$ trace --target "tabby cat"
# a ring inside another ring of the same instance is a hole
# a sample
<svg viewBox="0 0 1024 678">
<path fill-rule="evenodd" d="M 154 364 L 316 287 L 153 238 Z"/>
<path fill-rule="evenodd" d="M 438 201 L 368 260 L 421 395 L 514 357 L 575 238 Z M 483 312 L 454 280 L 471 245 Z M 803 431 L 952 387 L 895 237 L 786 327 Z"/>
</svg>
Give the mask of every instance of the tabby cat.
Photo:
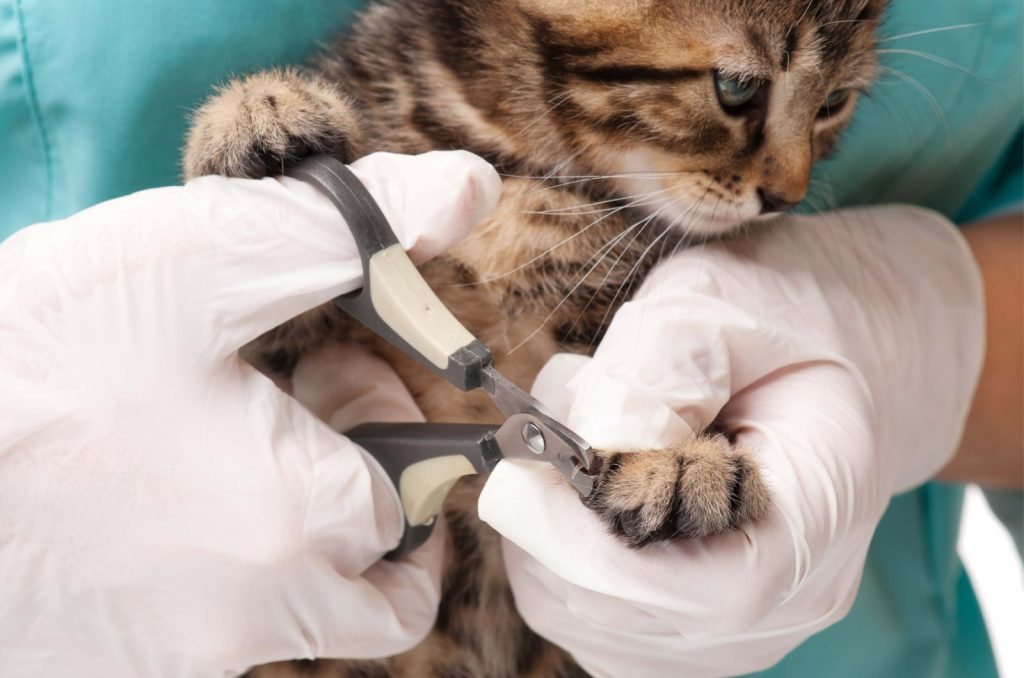
<svg viewBox="0 0 1024 678">
<path fill-rule="evenodd" d="M 589 352 L 600 339 L 615 310 L 657 259 L 691 243 L 724 236 L 799 203 L 806 193 L 813 162 L 830 152 L 876 71 L 875 36 L 885 0 L 392 0 L 369 6 L 352 30 L 310 68 L 266 71 L 229 83 L 197 111 L 184 158 L 185 177 L 214 173 L 244 178 L 276 174 L 309 152 L 328 152 L 348 163 L 374 150 L 413 154 L 436 149 L 466 148 L 492 162 L 506 178 L 499 207 L 458 248 L 421 268 L 427 280 L 468 328 L 494 350 L 498 368 L 525 389 L 548 358 L 559 351 Z M 433 633 L 406 654 L 377 661 L 291 662 L 255 669 L 257 675 L 298 672 L 344 676 L 584 676 L 567 654 L 531 633 L 515 612 L 495 534 L 475 517 L 480 478 L 466 478 L 455 488 L 445 506 L 449 538 L 442 604 Z M 613 532 L 635 548 L 660 540 L 702 538 L 756 519 L 767 511 L 768 495 L 756 465 L 724 435 L 705 434 L 656 452 L 600 451 L 596 492 L 587 502 Z M 287 371 L 301 352 L 323 340 L 353 339 L 369 343 L 395 365 L 430 421 L 496 422 L 502 419 L 481 393 L 463 395 L 332 311 L 321 308 L 263 337 L 257 351 L 271 368 Z"/>
</svg>

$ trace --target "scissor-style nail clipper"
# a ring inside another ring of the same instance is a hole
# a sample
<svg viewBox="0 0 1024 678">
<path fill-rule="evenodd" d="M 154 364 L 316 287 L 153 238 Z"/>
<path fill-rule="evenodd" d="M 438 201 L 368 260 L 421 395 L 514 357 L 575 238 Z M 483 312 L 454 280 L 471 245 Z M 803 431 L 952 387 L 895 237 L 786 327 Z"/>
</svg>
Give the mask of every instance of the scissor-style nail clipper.
<svg viewBox="0 0 1024 678">
<path fill-rule="evenodd" d="M 334 303 L 386 340 L 463 391 L 484 389 L 507 420 L 502 426 L 434 423 L 366 424 L 345 433 L 374 456 L 389 475 L 401 498 L 406 522 L 402 541 L 386 557 L 393 560 L 415 549 L 427 539 L 445 496 L 460 476 L 491 471 L 502 458 L 528 459 L 549 462 L 563 474 L 582 496 L 590 496 L 594 486 L 592 453 L 589 444 L 554 418 L 544 405 L 508 380 L 495 368 L 491 351 L 459 323 L 428 286 L 404 251 L 376 202 L 352 172 L 335 158 L 320 154 L 303 160 L 287 173 L 324 191 L 347 221 L 359 249 L 364 269 L 363 289 L 335 298 Z"/>
</svg>

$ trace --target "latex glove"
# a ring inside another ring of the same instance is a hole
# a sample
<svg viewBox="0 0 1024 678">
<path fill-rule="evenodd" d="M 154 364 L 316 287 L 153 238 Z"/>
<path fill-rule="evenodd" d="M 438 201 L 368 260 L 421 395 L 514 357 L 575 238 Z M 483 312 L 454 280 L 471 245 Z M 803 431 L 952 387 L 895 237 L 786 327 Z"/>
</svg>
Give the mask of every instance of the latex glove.
<svg viewBox="0 0 1024 678">
<path fill-rule="evenodd" d="M 499 463 L 480 498 L 480 516 L 505 536 L 506 563 L 518 607 L 531 628 L 568 650 L 594 676 L 718 676 L 745 673 L 771 666 L 811 634 L 842 618 L 853 602 L 872 533 L 892 494 L 919 484 L 944 465 L 956 449 L 984 353 L 981 281 L 967 249 L 951 224 L 931 212 L 895 207 L 784 219 L 778 227 L 755 236 L 690 249 L 657 268 L 615 319 L 592 360 L 576 356 L 555 357 L 538 378 L 533 392 L 594 446 L 610 449 L 658 448 L 705 428 L 717 416 L 739 444 L 753 450 L 771 490 L 775 507 L 765 521 L 704 542 L 659 544 L 633 551 L 611 536 L 566 484 L 552 481 L 552 471 L 524 463 Z"/>
<path fill-rule="evenodd" d="M 361 266 L 354 242 L 337 210 L 313 188 L 293 179 L 236 180 L 206 176 L 183 186 L 146 191 L 96 206 L 66 220 L 24 229 L 0 247 L 0 675 L 225 675 L 270 660 L 317 656 L 371 657 L 392 654 L 414 645 L 432 626 L 439 594 L 439 551 L 435 542 L 401 563 L 378 562 L 399 540 L 402 521 L 396 493 L 368 456 L 331 430 L 236 356 L 238 348 L 270 328 L 361 284 Z M 492 168 L 474 155 L 458 152 L 417 156 L 373 155 L 351 166 L 381 205 L 404 246 L 422 261 L 461 238 L 496 203 L 501 183 Z M 349 368 L 363 370 L 375 393 L 362 400 L 362 416 L 414 420 L 419 415 L 391 372 L 360 359 Z"/>
</svg>

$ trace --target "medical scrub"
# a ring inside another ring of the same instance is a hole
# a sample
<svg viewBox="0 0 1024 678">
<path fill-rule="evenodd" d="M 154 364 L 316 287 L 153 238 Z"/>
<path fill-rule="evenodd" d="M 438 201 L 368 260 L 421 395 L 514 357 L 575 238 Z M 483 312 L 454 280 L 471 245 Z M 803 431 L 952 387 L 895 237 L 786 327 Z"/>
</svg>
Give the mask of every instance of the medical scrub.
<svg viewBox="0 0 1024 678">
<path fill-rule="evenodd" d="M 212 94 L 213 86 L 237 75 L 274 65 L 300 63 L 315 54 L 318 45 L 329 41 L 346 28 L 359 2 L 339 0 L 90 0 L 86 2 L 51 0 L 0 0 L 0 240 L 26 224 L 61 218 L 96 203 L 146 188 L 181 183 L 179 161 L 190 113 Z"/>
<path fill-rule="evenodd" d="M 26 224 L 63 217 L 103 200 L 145 188 L 179 182 L 178 159 L 189 112 L 229 76 L 272 65 L 301 62 L 346 25 L 357 2 L 260 0 L 146 2 L 115 0 L 76 3 L 39 0 L 0 0 L 0 240 Z M 1022 7 L 1018 0 L 893 0 L 883 31 L 883 74 L 868 99 L 862 102 L 836 158 L 818 166 L 810 204 L 818 209 L 851 204 L 902 202 L 931 207 L 961 222 L 1002 210 L 1019 209 L 1024 198 L 1022 183 Z M 875 535 L 857 599 L 848 617 L 804 643 L 773 669 L 756 675 L 770 677 L 995 676 L 996 670 L 979 608 L 955 549 L 962 498 L 960 487 L 932 483 L 894 498 Z"/>
<path fill-rule="evenodd" d="M 1024 163 L 1022 155 L 1024 113 L 1022 33 L 1024 21 L 1020 0 L 908 0 L 895 0 L 888 11 L 880 46 L 884 71 L 869 98 L 862 102 L 835 158 L 819 165 L 811 201 L 816 206 L 904 202 L 934 208 L 961 223 L 998 212 L 1024 209 Z M 845 619 L 808 640 L 772 669 L 754 675 L 764 678 L 826 676 L 830 678 L 907 677 L 983 678 L 998 675 L 978 603 L 956 551 L 963 487 L 932 483 L 894 498 L 876 531 L 854 607 Z M 959 29 L 913 36 L 909 34 L 934 28 L 966 25 Z"/>
</svg>

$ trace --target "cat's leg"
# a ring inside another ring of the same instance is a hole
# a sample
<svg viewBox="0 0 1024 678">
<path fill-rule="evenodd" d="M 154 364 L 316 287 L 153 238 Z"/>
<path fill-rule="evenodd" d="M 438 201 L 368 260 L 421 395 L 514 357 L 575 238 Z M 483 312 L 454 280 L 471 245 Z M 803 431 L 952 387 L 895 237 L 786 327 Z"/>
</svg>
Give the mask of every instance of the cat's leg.
<svg viewBox="0 0 1024 678">
<path fill-rule="evenodd" d="M 188 138 L 182 167 L 186 179 L 208 174 L 254 178 L 282 173 L 288 166 L 310 153 L 325 152 L 349 163 L 362 155 L 362 137 L 358 118 L 351 102 L 339 88 L 316 75 L 291 69 L 280 69 L 261 72 L 230 82 L 196 111 Z M 342 313 L 330 305 L 324 305 L 270 331 L 244 349 L 243 355 L 249 361 L 277 373 L 289 374 L 301 354 L 339 332 L 346 322 Z"/>
<path fill-rule="evenodd" d="M 763 517 L 769 508 L 769 495 L 757 465 L 745 451 L 733 447 L 725 436 L 701 436 L 665 450 L 629 452 L 598 452 L 599 470 L 595 490 L 585 503 L 605 519 L 612 531 L 632 546 L 639 547 L 655 541 L 674 539 L 695 539 L 716 534 Z"/>
<path fill-rule="evenodd" d="M 306 74 L 290 68 L 261 72 L 230 82 L 197 110 L 188 138 L 183 163 L 185 179 L 208 174 L 255 178 L 282 173 L 286 167 L 306 155 L 317 152 L 329 153 L 348 163 L 360 156 L 361 138 L 359 122 L 353 104 L 335 85 L 314 74 Z"/>
<path fill-rule="evenodd" d="M 505 179 L 503 197 L 496 211 L 456 251 L 460 266 L 441 259 L 423 270 L 448 307 L 456 309 L 462 321 L 495 352 L 497 368 L 521 387 L 528 390 L 541 367 L 576 335 L 580 351 L 591 347 L 615 311 L 616 292 L 629 284 L 623 275 L 637 270 L 648 247 L 624 242 L 625 251 L 607 248 L 607 268 L 600 265 L 601 246 L 586 243 L 586 238 L 569 239 L 569 234 L 585 232 L 600 243 L 612 242 L 631 225 L 626 219 L 606 215 L 597 220 L 586 210 L 588 198 L 563 191 L 544 190 L 545 186 L 529 180 Z M 705 434 L 662 451 L 600 453 L 602 465 L 595 493 L 587 502 L 627 543 L 637 546 L 664 539 L 694 539 L 728 530 L 765 515 L 769 496 L 756 463 L 744 450 L 734 448 L 725 437 Z M 397 367 L 430 421 L 502 422 L 483 393 L 458 393 L 402 356 L 393 355 L 388 360 Z M 470 284 L 482 279 L 494 279 L 489 284 Z"/>
</svg>

